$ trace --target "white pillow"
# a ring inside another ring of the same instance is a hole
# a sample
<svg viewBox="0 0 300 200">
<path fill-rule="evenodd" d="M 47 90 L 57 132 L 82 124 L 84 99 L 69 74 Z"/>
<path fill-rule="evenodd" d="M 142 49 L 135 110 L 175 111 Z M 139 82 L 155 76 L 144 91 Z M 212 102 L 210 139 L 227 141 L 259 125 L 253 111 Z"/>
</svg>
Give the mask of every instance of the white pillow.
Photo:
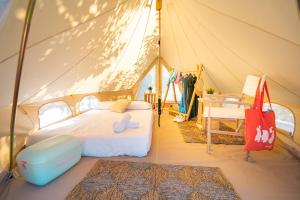
<svg viewBox="0 0 300 200">
<path fill-rule="evenodd" d="M 115 101 L 111 104 L 110 111 L 115 112 L 121 113 L 125 112 L 128 107 L 131 103 L 131 101 L 126 99 L 120 99 L 116 101 Z"/>
<path fill-rule="evenodd" d="M 109 110 L 112 104 L 112 101 L 100 101 L 99 103 L 98 101 L 97 107 L 96 105 L 95 109 L 102 110 Z"/>
<path fill-rule="evenodd" d="M 127 109 L 130 110 L 145 110 L 152 109 L 152 104 L 148 103 L 149 102 L 139 101 L 132 101 L 130 105 L 129 105 Z"/>
</svg>

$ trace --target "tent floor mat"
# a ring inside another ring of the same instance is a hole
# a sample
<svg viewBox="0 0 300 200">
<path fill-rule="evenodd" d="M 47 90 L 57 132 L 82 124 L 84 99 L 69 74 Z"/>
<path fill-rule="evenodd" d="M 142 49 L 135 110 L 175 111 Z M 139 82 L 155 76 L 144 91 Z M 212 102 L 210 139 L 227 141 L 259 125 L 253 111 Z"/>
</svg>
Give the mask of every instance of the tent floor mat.
<svg viewBox="0 0 300 200">
<path fill-rule="evenodd" d="M 213 167 L 206 167 L 179 165 L 172 165 L 156 164 L 141 162 L 113 161 L 100 159 L 86 176 L 69 194 L 66 199 L 70 200 L 74 199 L 118 199 L 122 200 L 129 199 L 142 199 L 146 200 L 161 199 L 226 199 L 240 199 L 230 182 L 229 183 L 222 173 L 219 168 Z"/>
<path fill-rule="evenodd" d="M 186 121 L 178 124 L 179 129 L 185 143 L 200 143 L 205 144 L 207 143 L 207 139 L 206 134 L 204 131 L 199 129 L 196 124 L 196 119 L 191 119 L 193 120 Z M 212 144 L 216 144 L 235 145 L 244 145 L 244 138 L 240 136 L 236 136 L 217 134 L 212 134 Z M 230 127 L 229 127 L 227 123 L 219 122 L 219 129 L 225 131 L 235 131 Z M 241 130 L 239 131 L 244 131 L 242 130 Z"/>
</svg>

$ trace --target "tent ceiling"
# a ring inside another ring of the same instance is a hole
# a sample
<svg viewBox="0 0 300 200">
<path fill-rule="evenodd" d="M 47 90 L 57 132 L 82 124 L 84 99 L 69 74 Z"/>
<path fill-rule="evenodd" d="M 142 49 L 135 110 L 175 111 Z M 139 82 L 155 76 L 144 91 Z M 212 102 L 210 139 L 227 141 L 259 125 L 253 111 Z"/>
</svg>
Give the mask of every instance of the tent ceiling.
<svg viewBox="0 0 300 200">
<path fill-rule="evenodd" d="M 122 90 L 131 88 L 139 77 L 156 56 L 158 35 L 157 24 L 157 19 L 154 0 L 122 0 L 87 1 L 59 0 L 38 0 L 36 6 L 25 59 L 20 91 L 20 103 L 25 103 L 53 98 L 70 94 Z M 14 81 L 19 43 L 22 26 L 22 21 L 17 16 L 18 12 L 25 12 L 26 3 L 22 1 L 14 1 L 10 14 L 0 33 L 0 43 L 8 47 L 0 49 L 0 67 L 1 71 L 0 78 L 9 84 L 1 87 L 0 95 L 7 98 L 1 100 L 0 105 L 8 105 L 12 97 L 12 89 Z M 11 35 L 11 29 L 15 30 L 16 35 Z"/>
<path fill-rule="evenodd" d="M 268 76 L 273 96 L 280 101 L 300 103 L 300 85 L 298 81 L 300 62 L 300 20 L 298 11 L 296 1 L 292 0 L 241 1 L 237 0 L 226 1 L 220 0 L 211 1 L 197 0 L 183 1 L 185 0 L 164 0 L 162 12 L 162 55 L 168 63 L 178 69 L 185 69 L 198 63 L 203 63 L 210 77 L 210 81 L 222 92 L 241 92 L 244 81 L 247 74 L 255 74 L 259 75 L 264 74 Z"/>
<path fill-rule="evenodd" d="M 20 93 L 20 103 L 26 103 L 53 98 L 69 94 L 124 90 L 132 87 L 147 67 L 157 57 L 158 24 L 155 9 L 155 0 L 76 0 L 37 0 L 36 8 L 33 19 L 25 61 Z M 162 27 L 161 50 L 161 55 L 171 66 L 184 71 L 195 69 L 196 64 L 204 63 L 208 83 L 223 92 L 240 93 L 247 74 L 266 74 L 269 78 L 272 95 L 276 100 L 300 104 L 300 84 L 298 84 L 298 73 L 300 65 L 300 21 L 299 12 L 296 0 L 248 0 L 244 1 L 234 0 L 227 1 L 221 0 L 208 1 L 204 0 L 164 0 L 161 12 Z M 19 45 L 25 10 L 28 1 L 21 1 L 13 0 L 8 7 L 9 11 L 7 17 L 2 19 L 0 29 L 0 44 L 6 47 L 0 49 L 0 78 L 5 84 L 0 86 L 0 106 L 9 105 L 11 100 Z"/>
</svg>

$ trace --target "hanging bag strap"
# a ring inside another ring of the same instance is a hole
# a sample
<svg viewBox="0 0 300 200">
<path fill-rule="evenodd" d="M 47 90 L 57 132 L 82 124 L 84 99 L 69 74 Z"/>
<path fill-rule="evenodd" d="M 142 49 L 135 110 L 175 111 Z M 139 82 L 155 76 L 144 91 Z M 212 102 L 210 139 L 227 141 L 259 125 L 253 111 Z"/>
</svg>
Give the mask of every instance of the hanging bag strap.
<svg viewBox="0 0 300 200">
<path fill-rule="evenodd" d="M 271 104 L 270 97 L 266 81 L 265 79 L 262 84 L 263 84 L 261 94 L 261 96 L 259 108 L 262 112 L 263 108 L 264 100 L 264 93 L 266 92 L 269 105 L 271 110 L 272 110 L 272 106 Z"/>
<path fill-rule="evenodd" d="M 253 109 L 258 109 L 260 108 L 261 100 L 261 94 L 260 87 L 262 79 L 260 77 L 259 81 L 256 91 L 256 93 L 253 105 Z"/>
<path fill-rule="evenodd" d="M 272 111 L 272 106 L 271 104 L 270 97 L 267 85 L 265 76 L 264 76 L 261 78 L 260 79 L 257 87 L 256 94 L 253 106 L 254 109 L 258 109 L 262 111 L 263 110 L 264 96 L 264 92 L 266 92 L 269 104 L 269 105 Z"/>
<path fill-rule="evenodd" d="M 264 74 L 261 79 L 259 88 L 260 94 L 259 105 L 258 109 L 262 111 L 263 111 L 264 95 L 265 88 L 266 78 Z"/>
<path fill-rule="evenodd" d="M 257 90 L 255 102 L 255 108 L 260 110 L 263 111 L 264 97 L 264 93 L 266 92 L 267 97 L 270 108 L 272 111 L 272 107 L 269 93 L 268 88 L 266 81 L 266 77 L 264 76 L 260 79 L 259 84 Z"/>
<path fill-rule="evenodd" d="M 272 107 L 271 100 L 270 102 L 270 97 L 267 84 L 265 81 L 264 88 L 265 92 L 266 92 L 269 104 L 269 105 L 271 109 L 272 110 L 273 110 Z"/>
</svg>

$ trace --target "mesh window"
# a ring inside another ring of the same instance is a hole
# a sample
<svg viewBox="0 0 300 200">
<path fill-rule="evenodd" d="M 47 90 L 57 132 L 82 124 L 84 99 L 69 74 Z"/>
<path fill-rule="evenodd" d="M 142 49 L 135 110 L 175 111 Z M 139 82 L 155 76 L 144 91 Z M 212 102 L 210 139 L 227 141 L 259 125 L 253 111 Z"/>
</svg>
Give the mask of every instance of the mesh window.
<svg viewBox="0 0 300 200">
<path fill-rule="evenodd" d="M 83 98 L 82 99 L 80 102 L 79 108 L 80 112 L 84 112 L 89 110 L 94 109 L 98 106 L 98 102 L 99 102 L 97 98 L 98 97 L 92 96 L 87 96 Z"/>
<path fill-rule="evenodd" d="M 72 113 L 69 107 L 65 102 L 61 101 L 57 102 L 55 102 L 46 104 L 40 108 L 39 113 L 39 118 L 40 128 L 42 128 L 54 123 L 60 121 L 69 117 L 72 116 Z"/>
</svg>

